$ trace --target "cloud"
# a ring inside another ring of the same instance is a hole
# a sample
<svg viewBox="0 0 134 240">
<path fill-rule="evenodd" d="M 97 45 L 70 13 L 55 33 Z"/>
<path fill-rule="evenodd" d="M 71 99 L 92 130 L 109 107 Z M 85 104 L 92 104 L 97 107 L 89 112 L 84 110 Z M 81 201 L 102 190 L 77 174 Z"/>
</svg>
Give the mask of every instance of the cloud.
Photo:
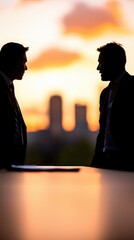
<svg viewBox="0 0 134 240">
<path fill-rule="evenodd" d="M 43 52 L 36 58 L 30 61 L 28 64 L 29 69 L 34 70 L 39 70 L 49 68 L 54 68 L 66 66 L 81 59 L 83 57 L 78 53 L 74 52 L 70 52 L 68 51 L 56 48 L 51 48 L 53 49 L 49 49 Z"/>
<path fill-rule="evenodd" d="M 19 0 L 16 2 L 16 6 L 19 7 L 27 7 L 29 5 L 34 6 L 32 5 L 39 4 L 46 1 L 47 0 Z"/>
<path fill-rule="evenodd" d="M 20 0 L 20 4 L 22 4 L 35 3 L 44 2 L 46 0 Z"/>
<path fill-rule="evenodd" d="M 103 7 L 98 6 L 100 7 L 95 6 L 95 7 L 87 5 L 82 3 L 78 3 L 73 9 L 70 13 L 63 17 L 62 21 L 64 28 L 64 34 L 68 35 L 70 34 L 74 34 L 79 35 L 86 38 L 91 37 L 96 37 L 96 35 L 99 35 L 103 33 L 106 33 L 106 31 L 115 31 L 119 33 L 127 33 L 130 31 L 123 21 L 123 14 L 121 10 L 121 8 L 118 2 L 112 1 L 108 3 L 106 4 L 108 5 L 103 5 Z"/>
</svg>

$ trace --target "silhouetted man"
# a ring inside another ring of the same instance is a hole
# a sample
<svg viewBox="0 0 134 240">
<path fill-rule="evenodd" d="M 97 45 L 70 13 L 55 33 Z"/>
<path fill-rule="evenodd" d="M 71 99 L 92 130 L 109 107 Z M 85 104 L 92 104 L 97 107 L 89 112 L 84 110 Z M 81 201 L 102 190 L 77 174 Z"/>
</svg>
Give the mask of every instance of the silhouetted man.
<svg viewBox="0 0 134 240">
<path fill-rule="evenodd" d="M 134 139 L 133 141 L 134 133 L 134 76 L 132 76 L 125 70 L 126 58 L 126 54 L 121 44 L 114 42 L 112 42 L 98 48 L 96 49 L 99 53 L 97 70 L 100 72 L 102 81 L 110 81 L 108 86 L 101 91 L 100 100 L 100 117 L 99 121 L 100 125 L 99 132 L 97 138 L 95 150 L 91 166 L 92 167 L 104 168 L 108 169 L 123 170 L 134 171 Z"/>
<path fill-rule="evenodd" d="M 0 151 L 0 168 L 5 168 L 13 164 L 24 164 L 26 152 L 27 142 L 27 132 L 26 127 L 19 105 L 15 96 L 14 89 L 13 81 L 16 79 L 21 80 L 25 71 L 27 68 L 26 63 L 27 61 L 26 52 L 29 48 L 22 45 L 18 43 L 10 42 L 2 46 L 0 53 Z"/>
</svg>

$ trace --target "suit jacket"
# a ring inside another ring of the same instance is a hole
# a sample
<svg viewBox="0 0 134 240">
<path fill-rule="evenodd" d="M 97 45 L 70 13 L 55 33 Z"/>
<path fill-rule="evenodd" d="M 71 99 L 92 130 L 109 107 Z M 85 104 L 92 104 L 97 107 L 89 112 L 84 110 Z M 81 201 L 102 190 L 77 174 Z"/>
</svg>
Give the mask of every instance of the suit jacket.
<svg viewBox="0 0 134 240">
<path fill-rule="evenodd" d="M 108 94 L 108 86 L 103 90 L 100 96 L 100 120 L 99 118 L 100 127 L 96 142 L 95 150 L 91 165 L 92 167 L 110 168 L 111 165 L 111 168 L 124 170 L 134 170 L 134 139 L 133 141 L 134 133 L 134 77 L 127 72 L 126 72 L 122 79 L 113 101 L 111 110 L 110 125 L 110 129 L 113 136 L 116 140 L 119 146 L 120 150 L 120 154 L 112 160 L 113 162 L 109 165 L 107 157 L 106 160 L 102 152 L 106 122 L 106 110 Z"/>
<path fill-rule="evenodd" d="M 11 164 L 24 164 L 26 152 L 27 142 L 27 131 L 25 123 L 23 117 L 19 108 L 18 108 L 17 101 L 13 93 L 7 85 L 3 76 L 3 75 L 0 74 L 0 168 L 4 168 L 7 167 Z M 16 116 L 16 108 L 19 113 L 18 121 L 21 128 L 17 142 L 15 142 L 14 138 L 16 130 L 15 120 Z"/>
</svg>

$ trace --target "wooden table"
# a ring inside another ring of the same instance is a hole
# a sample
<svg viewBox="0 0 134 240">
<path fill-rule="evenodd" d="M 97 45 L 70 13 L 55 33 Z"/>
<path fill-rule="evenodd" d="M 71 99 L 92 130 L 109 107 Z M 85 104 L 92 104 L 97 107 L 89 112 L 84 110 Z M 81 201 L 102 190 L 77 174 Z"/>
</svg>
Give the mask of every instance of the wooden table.
<svg viewBox="0 0 134 240">
<path fill-rule="evenodd" d="M 80 167 L 80 172 L 10 172 L 2 170 L 0 172 L 0 240 L 130 240 L 134 240 L 134 172 L 127 172 L 103 170 L 87 167 Z"/>
</svg>

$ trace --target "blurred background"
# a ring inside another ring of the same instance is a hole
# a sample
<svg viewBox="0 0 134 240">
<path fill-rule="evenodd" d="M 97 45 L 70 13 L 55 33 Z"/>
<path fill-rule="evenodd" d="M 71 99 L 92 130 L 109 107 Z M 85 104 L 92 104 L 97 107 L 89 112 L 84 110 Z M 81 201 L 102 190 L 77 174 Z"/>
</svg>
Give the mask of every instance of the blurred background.
<svg viewBox="0 0 134 240">
<path fill-rule="evenodd" d="M 40 0 L 0 0 L 0 48 L 6 43 L 11 41 L 20 43 L 29 48 L 27 53 L 28 63 L 28 71 L 26 71 L 22 81 L 14 81 L 16 94 L 18 100 L 27 126 L 28 134 L 28 147 L 26 161 L 27 164 L 66 165 L 78 165 L 89 166 L 91 161 L 98 131 L 99 105 L 99 96 L 101 91 L 108 83 L 101 81 L 99 74 L 96 69 L 98 62 L 98 52 L 95 50 L 108 42 L 115 41 L 122 44 L 126 51 L 127 57 L 126 69 L 130 74 L 134 74 L 134 13 L 133 15 L 134 4 L 134 0 Z"/>
</svg>

